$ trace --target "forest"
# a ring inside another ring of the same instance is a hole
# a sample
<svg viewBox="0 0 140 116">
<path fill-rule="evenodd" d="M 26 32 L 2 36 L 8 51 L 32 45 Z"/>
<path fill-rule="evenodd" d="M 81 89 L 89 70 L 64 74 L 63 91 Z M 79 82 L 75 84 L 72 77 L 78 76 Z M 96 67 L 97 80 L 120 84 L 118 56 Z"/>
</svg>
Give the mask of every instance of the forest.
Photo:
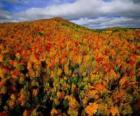
<svg viewBox="0 0 140 116">
<path fill-rule="evenodd" d="M 50 19 L 16 23 L 1 23 L 0 26 L 0 116 L 67 116 L 101 116 L 108 115 L 106 116 L 136 115 L 134 116 L 140 115 L 140 29 L 124 28 L 117 27 L 115 28 L 110 28 L 99 30 L 90 29 L 75 24 L 61 18 L 53 18 Z"/>
</svg>

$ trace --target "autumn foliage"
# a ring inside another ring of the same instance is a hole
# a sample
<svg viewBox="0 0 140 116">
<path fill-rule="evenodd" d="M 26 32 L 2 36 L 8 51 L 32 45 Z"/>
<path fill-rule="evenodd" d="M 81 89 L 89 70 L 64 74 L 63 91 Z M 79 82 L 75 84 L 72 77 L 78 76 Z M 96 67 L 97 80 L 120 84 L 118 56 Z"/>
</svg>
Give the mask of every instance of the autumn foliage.
<svg viewBox="0 0 140 116">
<path fill-rule="evenodd" d="M 91 116 L 108 115 L 116 116 L 123 115 L 140 115 L 140 30 L 138 29 L 113 28 L 102 30 L 92 30 L 73 24 L 66 20 L 59 18 L 55 18 L 47 20 L 41 20 L 29 22 L 0 24 L 0 116 L 14 115 L 33 116 L 47 115 L 56 116 L 66 115 L 75 116 L 83 116 L 87 115 Z"/>
</svg>

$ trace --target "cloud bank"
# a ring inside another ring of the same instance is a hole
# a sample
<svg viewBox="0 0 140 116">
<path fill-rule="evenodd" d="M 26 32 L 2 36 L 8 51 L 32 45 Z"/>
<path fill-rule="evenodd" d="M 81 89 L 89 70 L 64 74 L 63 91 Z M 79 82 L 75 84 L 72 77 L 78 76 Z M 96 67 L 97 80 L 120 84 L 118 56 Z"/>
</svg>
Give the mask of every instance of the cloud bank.
<svg viewBox="0 0 140 116">
<path fill-rule="evenodd" d="M 56 4 L 52 4 L 48 6 L 44 7 L 31 7 L 25 10 L 19 12 L 15 12 L 11 14 L 10 13 L 3 10 L 0 10 L 0 20 L 1 22 L 12 21 L 22 21 L 38 19 L 56 17 L 62 17 L 71 20 L 71 21 L 76 23 L 82 25 L 92 28 L 102 28 L 118 26 L 133 27 L 140 27 L 140 0 L 74 0 L 70 2 L 62 2 L 61 4 L 60 0 L 55 0 Z M 17 0 L 9 0 L 12 2 L 20 2 Z"/>
</svg>

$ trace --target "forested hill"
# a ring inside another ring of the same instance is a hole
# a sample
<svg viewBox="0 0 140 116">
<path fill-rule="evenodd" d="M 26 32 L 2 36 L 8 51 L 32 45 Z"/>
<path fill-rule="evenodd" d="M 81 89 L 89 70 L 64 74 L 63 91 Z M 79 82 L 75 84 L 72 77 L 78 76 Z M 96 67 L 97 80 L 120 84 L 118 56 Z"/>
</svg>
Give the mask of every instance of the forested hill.
<svg viewBox="0 0 140 116">
<path fill-rule="evenodd" d="M 25 116 L 52 115 L 52 116 L 59 115 L 81 116 L 86 115 L 108 115 L 112 114 L 113 116 L 118 115 L 140 115 L 140 29 L 118 28 L 110 28 L 101 30 L 89 29 L 75 24 L 61 18 L 51 18 L 53 19 L 30 21 L 31 22 L 9 23 L 0 24 L 0 116 L 15 115 Z"/>
</svg>

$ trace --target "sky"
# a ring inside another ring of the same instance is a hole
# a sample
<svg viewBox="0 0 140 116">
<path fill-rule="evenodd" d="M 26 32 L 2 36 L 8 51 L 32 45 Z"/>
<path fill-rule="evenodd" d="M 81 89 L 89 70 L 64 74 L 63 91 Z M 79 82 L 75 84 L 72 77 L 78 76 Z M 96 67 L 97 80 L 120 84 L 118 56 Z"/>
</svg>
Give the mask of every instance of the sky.
<svg viewBox="0 0 140 116">
<path fill-rule="evenodd" d="M 13 22 L 28 21 L 40 19 L 48 19 L 54 17 L 61 17 L 69 20 L 77 24 L 96 29 L 100 28 L 115 27 L 125 27 L 140 28 L 140 0 L 0 0 L 0 21 L 1 23 L 6 22 Z"/>
</svg>

